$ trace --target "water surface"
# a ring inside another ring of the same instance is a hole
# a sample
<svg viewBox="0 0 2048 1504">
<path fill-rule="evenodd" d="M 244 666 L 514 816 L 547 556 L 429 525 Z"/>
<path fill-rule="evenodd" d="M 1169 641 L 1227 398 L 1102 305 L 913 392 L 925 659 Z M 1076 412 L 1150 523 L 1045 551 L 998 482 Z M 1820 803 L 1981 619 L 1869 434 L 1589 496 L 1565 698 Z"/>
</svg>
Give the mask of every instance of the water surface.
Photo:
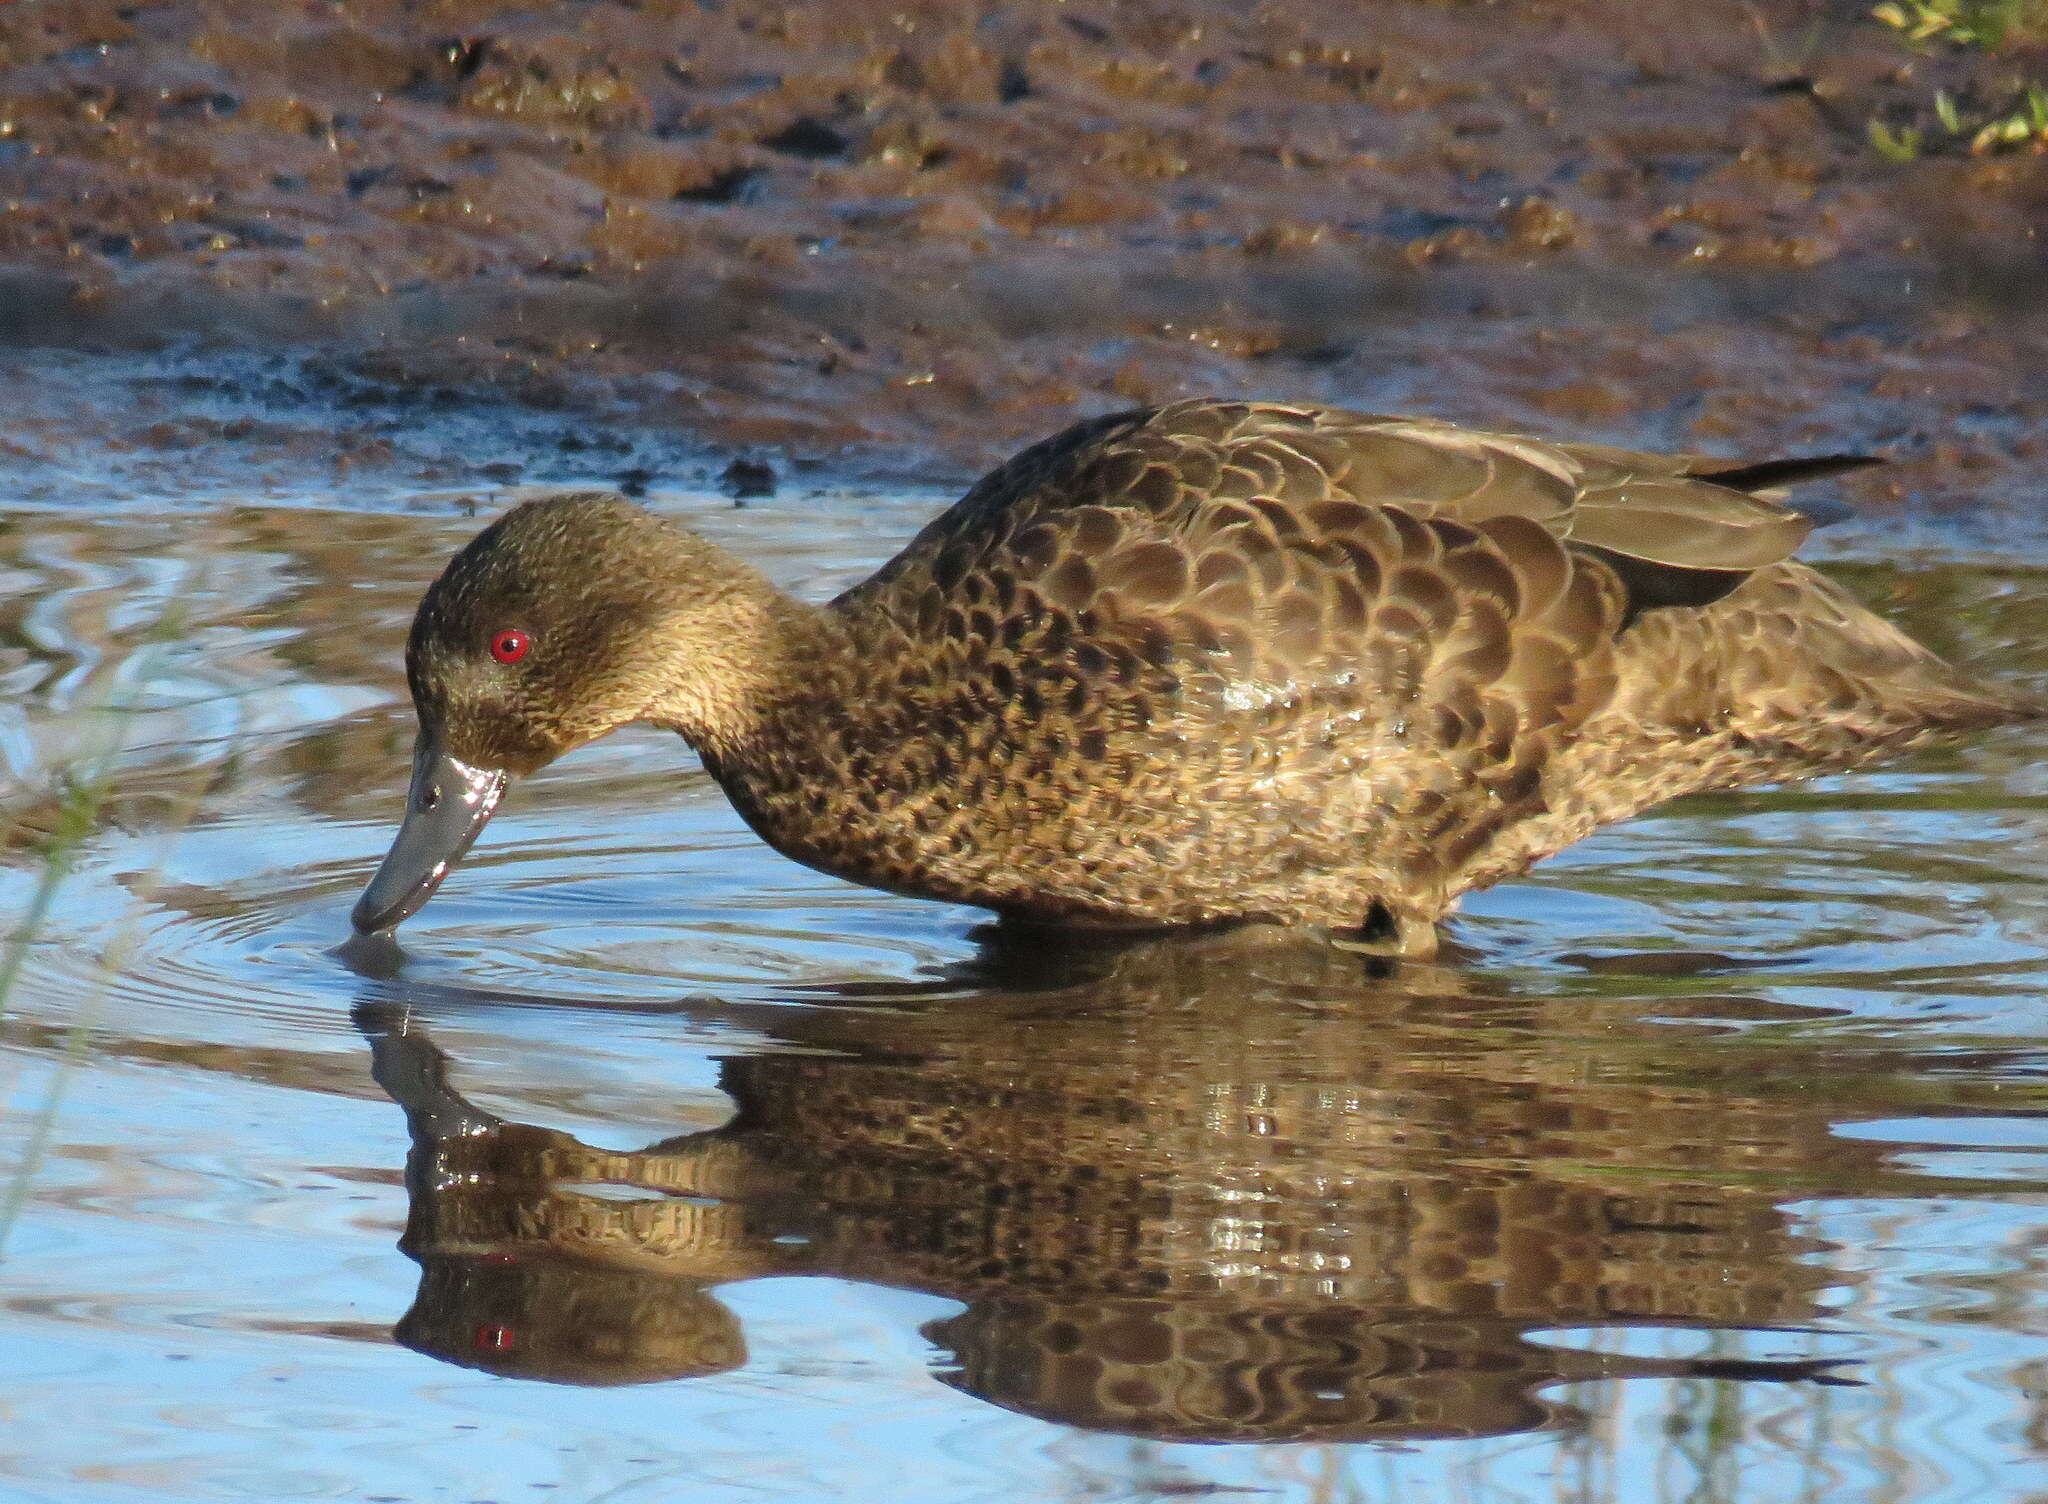
<svg viewBox="0 0 2048 1504">
<path fill-rule="evenodd" d="M 2048 1491 L 2048 1097 L 2043 1097 L 2048 781 L 2025 729 L 1799 788 L 1688 801 L 1609 831 L 1466 907 L 1450 963 L 1388 972 L 1351 953 L 1258 935 L 1066 950 L 1009 942 L 974 911 L 877 895 L 807 872 L 760 847 L 674 738 L 635 731 L 582 751 L 521 788 L 392 957 L 338 952 L 348 905 L 390 836 L 412 735 L 396 663 L 412 600 L 475 520 L 458 498 L 425 496 L 374 512 L 294 506 L 0 512 L 0 784 L 8 830 L 0 913 L 30 909 L 71 788 L 108 770 L 103 816 L 53 896 L 0 1025 L 7 1151 L 20 1204 L 7 1247 L 0 1353 L 10 1385 L 0 1496 L 30 1500 L 1285 1499 L 2023 1501 Z M 2048 673 L 2048 571 L 2035 561 L 1853 534 L 1834 545 L 1842 578 L 1943 650 L 2018 678 Z M 766 504 L 655 498 L 814 596 L 861 576 L 930 513 L 933 498 L 790 492 Z"/>
</svg>

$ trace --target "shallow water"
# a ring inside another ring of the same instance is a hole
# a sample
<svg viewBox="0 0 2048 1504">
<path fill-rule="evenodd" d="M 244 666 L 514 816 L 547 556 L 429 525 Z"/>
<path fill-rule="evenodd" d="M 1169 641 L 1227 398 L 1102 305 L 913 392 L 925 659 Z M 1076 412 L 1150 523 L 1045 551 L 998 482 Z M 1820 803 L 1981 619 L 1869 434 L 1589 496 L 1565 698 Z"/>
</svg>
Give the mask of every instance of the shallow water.
<svg viewBox="0 0 2048 1504">
<path fill-rule="evenodd" d="M 0 913 L 30 909 L 64 805 L 59 778 L 112 769 L 104 818 L 55 893 L 0 1025 L 13 1186 L 0 1349 L 10 1394 L 0 1498 L 30 1500 L 1307 1499 L 1311 1500 L 2025 1500 L 2048 1491 L 2048 1023 L 2048 782 L 2026 731 L 1799 788 L 1689 801 L 1607 832 L 1467 906 L 1456 963 L 1380 975 L 1348 953 L 1245 936 L 1053 954 L 990 934 L 975 911 L 872 894 L 789 865 L 755 842 L 673 738 L 634 732 L 583 751 L 520 789 L 465 866 L 405 931 L 405 960 L 335 949 L 400 802 L 411 730 L 396 661 L 416 591 L 474 522 L 456 498 L 424 497 L 374 513 L 282 506 L 91 515 L 57 508 L 0 513 L 0 776 L 9 828 Z M 1842 577 L 1943 650 L 2036 683 L 2048 672 L 2048 566 L 1935 549 L 1883 565 L 1884 538 L 1836 541 Z M 657 498 L 812 595 L 861 575 L 929 514 L 931 498 L 789 493 L 765 505 Z"/>
</svg>

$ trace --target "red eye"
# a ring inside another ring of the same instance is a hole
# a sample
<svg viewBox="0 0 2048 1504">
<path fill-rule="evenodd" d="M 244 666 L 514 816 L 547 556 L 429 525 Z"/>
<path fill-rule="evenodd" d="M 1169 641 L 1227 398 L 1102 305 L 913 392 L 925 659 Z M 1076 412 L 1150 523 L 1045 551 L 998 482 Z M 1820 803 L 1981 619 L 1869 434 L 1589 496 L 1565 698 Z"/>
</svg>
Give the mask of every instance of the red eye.
<svg viewBox="0 0 2048 1504">
<path fill-rule="evenodd" d="M 494 658 L 503 663 L 515 663 L 526 655 L 531 645 L 531 639 L 526 633 L 515 629 L 504 629 L 494 634 L 490 641 L 490 650 Z"/>
</svg>

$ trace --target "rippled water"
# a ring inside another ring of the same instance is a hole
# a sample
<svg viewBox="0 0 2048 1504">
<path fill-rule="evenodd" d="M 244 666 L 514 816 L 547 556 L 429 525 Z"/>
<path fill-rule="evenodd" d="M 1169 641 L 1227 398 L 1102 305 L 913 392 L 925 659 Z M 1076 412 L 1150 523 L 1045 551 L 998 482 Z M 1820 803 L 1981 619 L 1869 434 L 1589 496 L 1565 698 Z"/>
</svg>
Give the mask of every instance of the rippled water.
<svg viewBox="0 0 2048 1504">
<path fill-rule="evenodd" d="M 31 908 L 71 780 L 111 768 L 104 816 L 52 900 L 0 1025 L 13 1186 L 0 1350 L 9 1383 L 0 1497 L 39 1500 L 1304 1499 L 1327 1500 L 2035 1500 L 2048 1490 L 2047 782 L 2033 732 L 2011 731 L 1870 775 L 1682 804 L 1610 831 L 1467 907 L 1457 963 L 1382 974 L 1343 951 L 1247 936 L 1053 953 L 1010 946 L 969 910 L 890 898 L 813 875 L 762 849 L 672 738 L 631 733 L 582 752 L 523 787 L 393 957 L 338 952 L 347 906 L 390 836 L 412 734 L 396 664 L 411 600 L 473 521 L 451 497 L 399 509 L 0 514 L 0 779 L 8 821 L 0 913 Z M 1952 552 L 1878 565 L 1883 539 L 1847 540 L 1842 575 L 1946 651 L 2037 682 L 2048 668 L 2048 570 Z M 929 513 L 929 499 L 789 494 L 762 506 L 660 499 L 813 595 L 865 572 Z"/>
</svg>

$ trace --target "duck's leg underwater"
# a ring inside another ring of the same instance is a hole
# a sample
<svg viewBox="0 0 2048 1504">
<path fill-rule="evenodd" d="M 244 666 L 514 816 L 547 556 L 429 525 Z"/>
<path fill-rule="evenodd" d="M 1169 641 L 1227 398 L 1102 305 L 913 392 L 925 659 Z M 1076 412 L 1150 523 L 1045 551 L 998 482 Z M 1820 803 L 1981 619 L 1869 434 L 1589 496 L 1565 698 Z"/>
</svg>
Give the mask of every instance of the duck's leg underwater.
<svg viewBox="0 0 2048 1504">
<path fill-rule="evenodd" d="M 1363 920 L 1356 929 L 1339 932 L 1333 936 L 1334 943 L 1344 950 L 1396 960 L 1429 961 L 1437 958 L 1442 942 L 1438 926 L 1440 917 L 1397 908 L 1382 899 L 1374 899 L 1367 907 Z"/>
</svg>

